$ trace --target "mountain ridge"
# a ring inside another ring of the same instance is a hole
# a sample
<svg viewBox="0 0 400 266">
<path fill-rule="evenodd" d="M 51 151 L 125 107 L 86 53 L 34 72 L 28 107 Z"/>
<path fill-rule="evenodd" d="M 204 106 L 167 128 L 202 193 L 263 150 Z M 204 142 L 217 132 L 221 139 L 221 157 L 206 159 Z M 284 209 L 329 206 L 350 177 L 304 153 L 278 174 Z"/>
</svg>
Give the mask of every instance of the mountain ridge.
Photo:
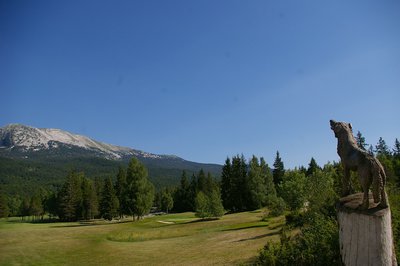
<svg viewBox="0 0 400 266">
<path fill-rule="evenodd" d="M 62 183 L 70 170 L 84 172 L 86 176 L 92 179 L 96 178 L 115 177 L 119 167 L 126 167 L 130 158 L 135 157 L 147 167 L 150 179 L 157 188 L 178 185 L 182 171 L 186 171 L 188 178 L 202 169 L 206 172 L 210 172 L 215 178 L 219 179 L 223 165 L 191 162 L 174 155 L 159 155 L 125 147 L 117 146 L 97 141 L 88 137 L 57 129 L 40 129 L 19 124 L 11 124 L 0 128 L 0 181 L 9 193 L 25 194 L 30 193 L 39 187 L 56 188 Z"/>
<path fill-rule="evenodd" d="M 58 148 L 59 144 L 60 143 L 66 146 L 70 145 L 101 153 L 109 159 L 121 159 L 125 157 L 135 156 L 149 158 L 158 158 L 165 157 L 179 159 L 183 159 L 174 155 L 160 155 L 146 152 L 127 147 L 114 145 L 98 141 L 83 135 L 72 133 L 64 130 L 52 128 L 38 128 L 21 124 L 9 124 L 0 128 L 0 148 L 11 149 L 15 148 L 27 151 L 37 151 L 47 149 Z"/>
</svg>

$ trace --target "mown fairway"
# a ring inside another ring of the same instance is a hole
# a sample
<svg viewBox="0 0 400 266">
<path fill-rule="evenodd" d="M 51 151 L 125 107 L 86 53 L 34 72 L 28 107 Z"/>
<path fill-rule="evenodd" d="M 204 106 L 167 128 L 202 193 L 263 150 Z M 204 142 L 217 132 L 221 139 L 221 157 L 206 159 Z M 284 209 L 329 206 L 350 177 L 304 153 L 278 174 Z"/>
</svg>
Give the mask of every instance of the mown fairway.
<svg viewBox="0 0 400 266">
<path fill-rule="evenodd" d="M 191 213 L 165 215 L 148 218 L 138 222 L 89 224 L 73 223 L 55 223 L 39 224 L 23 223 L 16 219 L 0 220 L 0 265 L 58 265 L 62 264 L 77 265 L 171 265 L 178 264 L 182 265 L 241 264 L 251 262 L 268 240 L 277 240 L 279 231 L 284 221 L 283 217 L 273 218 L 265 222 L 261 221 L 262 211 L 226 215 L 219 220 L 209 221 L 200 221 Z"/>
</svg>

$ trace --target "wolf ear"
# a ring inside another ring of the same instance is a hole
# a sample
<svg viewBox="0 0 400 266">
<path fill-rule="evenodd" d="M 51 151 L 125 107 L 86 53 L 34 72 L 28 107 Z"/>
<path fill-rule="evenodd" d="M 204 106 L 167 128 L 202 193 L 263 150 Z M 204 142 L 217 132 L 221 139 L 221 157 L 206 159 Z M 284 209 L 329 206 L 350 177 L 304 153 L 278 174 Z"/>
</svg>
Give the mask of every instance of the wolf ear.
<svg viewBox="0 0 400 266">
<path fill-rule="evenodd" d="M 348 124 L 350 129 L 352 130 L 352 124 L 350 123 Z"/>
</svg>

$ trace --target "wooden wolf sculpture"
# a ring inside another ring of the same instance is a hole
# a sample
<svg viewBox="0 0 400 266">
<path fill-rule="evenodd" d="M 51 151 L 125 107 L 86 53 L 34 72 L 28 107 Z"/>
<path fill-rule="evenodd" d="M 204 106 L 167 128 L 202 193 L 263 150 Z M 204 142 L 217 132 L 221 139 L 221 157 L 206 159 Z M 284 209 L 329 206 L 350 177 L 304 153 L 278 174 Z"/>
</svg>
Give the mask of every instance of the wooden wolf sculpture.
<svg viewBox="0 0 400 266">
<path fill-rule="evenodd" d="M 335 136 L 338 140 L 337 152 L 341 159 L 342 164 L 344 168 L 343 187 L 343 196 L 346 196 L 350 194 L 351 188 L 350 171 L 357 171 L 360 183 L 364 194 L 363 197 L 363 202 L 360 206 L 361 209 L 368 209 L 369 205 L 369 197 L 368 199 L 369 188 L 372 183 L 372 191 L 374 202 L 380 204 L 377 206 L 384 208 L 388 206 L 387 197 L 384 187 L 386 182 L 386 176 L 383 168 L 381 164 L 374 156 L 359 148 L 353 135 L 351 124 L 330 120 L 331 129 L 334 131 Z"/>
</svg>

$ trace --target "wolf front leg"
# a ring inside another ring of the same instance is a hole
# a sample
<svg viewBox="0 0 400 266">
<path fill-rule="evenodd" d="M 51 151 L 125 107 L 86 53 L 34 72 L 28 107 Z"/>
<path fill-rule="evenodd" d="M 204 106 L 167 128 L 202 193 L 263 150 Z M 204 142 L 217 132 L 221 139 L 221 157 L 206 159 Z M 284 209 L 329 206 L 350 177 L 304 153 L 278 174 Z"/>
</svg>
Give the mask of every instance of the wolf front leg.
<svg viewBox="0 0 400 266">
<path fill-rule="evenodd" d="M 348 195 L 352 192 L 352 188 L 350 174 L 350 169 L 344 165 L 343 164 L 344 170 L 344 176 L 342 178 L 342 195 L 343 197 Z"/>
</svg>

